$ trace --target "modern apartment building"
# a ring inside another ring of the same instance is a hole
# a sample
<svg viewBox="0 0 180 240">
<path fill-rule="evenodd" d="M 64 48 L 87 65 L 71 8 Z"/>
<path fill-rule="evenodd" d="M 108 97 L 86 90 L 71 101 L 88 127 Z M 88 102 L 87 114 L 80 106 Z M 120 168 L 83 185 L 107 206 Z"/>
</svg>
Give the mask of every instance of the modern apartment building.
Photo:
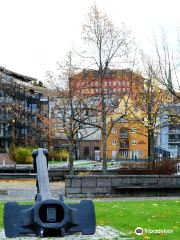
<svg viewBox="0 0 180 240">
<path fill-rule="evenodd" d="M 141 135 L 139 132 L 138 134 L 139 127 L 138 123 L 135 121 L 131 121 L 124 119 L 120 119 L 122 120 L 116 123 L 115 123 L 108 138 L 107 139 L 107 155 L 108 159 L 139 159 L 147 159 L 148 157 L 148 140 L 146 132 L 146 130 L 144 127 L 144 134 L 142 134 L 143 132 L 142 127 L 141 125 Z M 110 124 L 107 124 L 107 128 L 108 126 Z"/>
<path fill-rule="evenodd" d="M 16 146 L 21 145 L 37 145 L 41 147 L 43 146 L 43 142 L 47 147 L 48 136 L 47 138 L 48 126 L 43 123 L 44 119 L 49 117 L 49 102 L 47 89 L 43 87 L 36 86 L 32 83 L 36 82 L 36 79 L 8 70 L 4 67 L 0 67 L 0 149 L 8 149 L 13 141 Z"/>
<path fill-rule="evenodd" d="M 180 124 L 179 120 L 180 112 L 180 103 L 176 102 L 177 103 L 171 103 L 171 104 L 168 111 L 164 111 L 161 115 L 159 119 L 159 122 L 162 126 L 159 130 L 157 134 L 157 143 L 156 145 L 157 151 L 158 153 L 158 149 L 163 149 L 167 151 L 169 151 L 172 158 L 178 158 L 176 157 L 180 156 Z M 157 155 L 162 156 L 163 154 L 163 150 L 162 151 Z"/>
</svg>

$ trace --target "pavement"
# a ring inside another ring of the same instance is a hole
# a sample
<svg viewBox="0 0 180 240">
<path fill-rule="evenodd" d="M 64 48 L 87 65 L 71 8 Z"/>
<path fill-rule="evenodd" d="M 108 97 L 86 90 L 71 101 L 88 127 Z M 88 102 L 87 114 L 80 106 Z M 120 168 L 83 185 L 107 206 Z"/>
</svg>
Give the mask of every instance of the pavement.
<svg viewBox="0 0 180 240">
<path fill-rule="evenodd" d="M 80 233 L 73 234 L 69 235 L 68 234 L 64 237 L 58 238 L 60 237 L 56 237 L 50 238 L 51 237 L 45 238 L 42 239 L 44 240 L 54 240 L 58 239 L 65 240 L 111 240 L 115 239 L 118 240 L 131 240 L 133 239 L 122 232 L 114 229 L 108 226 L 106 227 L 101 226 L 97 226 L 96 229 L 96 233 L 93 235 L 83 235 Z M 32 235 L 30 236 L 23 236 L 14 238 L 10 238 L 13 240 L 15 239 L 20 240 L 24 239 L 37 240 L 41 238 L 35 237 Z M 5 236 L 4 230 L 0 230 L 0 239 L 7 239 Z"/>
<path fill-rule="evenodd" d="M 66 162 L 55 163 L 52 161 L 53 162 L 49 163 L 49 168 L 54 168 L 67 167 L 68 165 L 68 163 Z M 77 160 L 79 161 L 74 161 L 74 166 L 76 166 L 80 164 L 85 164 L 89 163 L 90 164 L 95 163 L 99 163 L 94 161 L 88 160 Z M 8 162 L 10 161 L 6 162 L 5 160 L 5 164 L 4 166 L 3 160 L 0 159 L 0 167 L 6 166 L 7 167 L 14 167 L 15 165 L 15 163 L 13 162 Z M 16 164 L 16 168 L 24 168 L 33 167 L 33 165 L 31 164 Z"/>
</svg>

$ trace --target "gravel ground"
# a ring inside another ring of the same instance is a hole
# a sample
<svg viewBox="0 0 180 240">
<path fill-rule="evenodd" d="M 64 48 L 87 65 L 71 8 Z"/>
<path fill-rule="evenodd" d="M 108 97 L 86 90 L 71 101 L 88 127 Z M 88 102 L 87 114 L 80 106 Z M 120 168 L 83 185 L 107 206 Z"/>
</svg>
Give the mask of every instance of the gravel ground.
<svg viewBox="0 0 180 240">
<path fill-rule="evenodd" d="M 34 201 L 37 191 L 36 184 L 36 180 L 12 180 L 6 181 L 8 180 L 1 180 L 0 183 L 0 201 Z M 64 182 L 58 181 L 60 182 L 50 182 L 50 188 L 51 194 L 53 199 L 58 199 L 59 197 L 59 195 L 61 192 L 64 196 L 64 191 L 65 187 Z"/>
<path fill-rule="evenodd" d="M 0 201 L 34 201 L 37 191 L 36 184 L 36 180 L 0 180 Z M 174 200 L 180 199 L 180 197 L 126 197 L 122 198 L 105 198 L 99 199 L 101 198 L 95 199 L 91 199 L 95 202 L 96 201 L 105 201 L 103 202 L 110 201 L 147 201 L 152 200 L 150 201 L 163 200 Z M 64 196 L 65 194 L 65 186 L 64 181 L 58 181 L 56 182 L 50 182 L 50 188 L 51 194 L 53 199 L 57 199 L 59 198 L 59 194 L 62 193 L 65 201 L 80 201 L 80 199 L 74 199 L 70 198 L 68 199 Z"/>
</svg>

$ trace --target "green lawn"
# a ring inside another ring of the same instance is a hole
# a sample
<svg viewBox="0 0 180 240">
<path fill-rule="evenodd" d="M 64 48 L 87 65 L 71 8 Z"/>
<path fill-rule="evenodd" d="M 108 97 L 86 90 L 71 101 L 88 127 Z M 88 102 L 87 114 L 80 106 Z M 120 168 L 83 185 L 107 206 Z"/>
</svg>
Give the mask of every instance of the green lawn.
<svg viewBox="0 0 180 240">
<path fill-rule="evenodd" d="M 163 200 L 161 201 L 147 201 L 127 202 L 103 202 L 99 201 L 94 203 L 96 212 L 96 221 L 97 225 L 110 226 L 127 234 L 135 239 L 149 239 L 176 240 L 180 240 L 180 200 Z M 134 232 L 137 227 L 141 227 L 145 230 L 145 229 L 154 230 L 164 229 L 169 230 L 173 230 L 173 233 L 152 233 L 154 234 L 147 233 L 143 233 L 143 235 L 137 236 Z M 4 227 L 3 226 L 3 207 L 4 203 L 0 203 L 0 228 Z"/>
</svg>

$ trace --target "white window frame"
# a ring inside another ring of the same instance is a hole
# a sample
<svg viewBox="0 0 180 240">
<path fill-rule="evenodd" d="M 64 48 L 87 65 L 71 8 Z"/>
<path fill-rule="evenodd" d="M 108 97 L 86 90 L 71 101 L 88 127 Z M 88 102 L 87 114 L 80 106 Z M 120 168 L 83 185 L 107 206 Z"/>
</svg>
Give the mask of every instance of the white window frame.
<svg viewBox="0 0 180 240">
<path fill-rule="evenodd" d="M 131 130 L 133 134 L 136 133 L 137 133 L 137 128 L 132 128 L 132 130 Z"/>
<path fill-rule="evenodd" d="M 112 133 L 117 133 L 117 128 L 112 128 Z"/>
<path fill-rule="evenodd" d="M 132 139 L 132 145 L 137 145 L 137 140 L 136 139 Z"/>
<path fill-rule="evenodd" d="M 112 145 L 117 145 L 117 140 L 115 139 L 112 140 Z"/>
<path fill-rule="evenodd" d="M 143 150 L 139 150 L 139 158 L 143 158 L 144 156 L 144 154 Z"/>
<path fill-rule="evenodd" d="M 120 158 L 127 158 L 129 155 L 127 150 L 121 150 L 120 153 Z"/>
</svg>

